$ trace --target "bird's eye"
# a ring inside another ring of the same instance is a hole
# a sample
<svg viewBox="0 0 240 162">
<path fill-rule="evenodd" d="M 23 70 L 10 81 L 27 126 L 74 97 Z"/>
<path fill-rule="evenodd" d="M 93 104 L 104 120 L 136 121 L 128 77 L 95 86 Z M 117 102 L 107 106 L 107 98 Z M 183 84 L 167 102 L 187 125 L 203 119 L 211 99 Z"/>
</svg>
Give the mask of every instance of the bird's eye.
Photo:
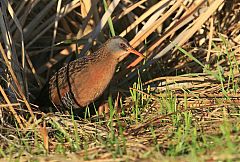
<svg viewBox="0 0 240 162">
<path fill-rule="evenodd" d="M 127 45 L 123 43 L 120 43 L 120 47 L 124 49 L 128 48 L 127 47 Z"/>
</svg>

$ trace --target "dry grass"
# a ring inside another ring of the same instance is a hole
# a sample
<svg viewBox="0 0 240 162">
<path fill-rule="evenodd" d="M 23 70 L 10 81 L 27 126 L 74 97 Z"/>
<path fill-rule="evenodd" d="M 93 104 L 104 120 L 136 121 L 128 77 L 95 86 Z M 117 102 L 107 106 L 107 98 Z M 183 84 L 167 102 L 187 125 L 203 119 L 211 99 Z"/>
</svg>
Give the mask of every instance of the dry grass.
<svg viewBox="0 0 240 162">
<path fill-rule="evenodd" d="M 217 0 L 165 0 L 157 1 L 151 0 L 129 1 L 112 0 L 103 5 L 104 1 L 87 0 L 29 1 L 1 0 L 0 5 L 0 26 L 1 30 L 0 45 L 0 92 L 1 126 L 0 131 L 1 147 L 0 152 L 1 156 L 7 159 L 35 160 L 42 161 L 52 159 L 65 162 L 67 158 L 73 161 L 85 160 L 90 161 L 137 161 L 141 160 L 190 161 L 194 158 L 204 161 L 235 160 L 240 159 L 239 138 L 239 112 L 240 98 L 239 91 L 240 17 L 240 3 L 236 0 L 231 1 Z M 75 119 L 71 115 L 57 114 L 45 114 L 37 110 L 37 106 L 32 104 L 52 73 L 64 64 L 75 58 L 88 54 L 89 50 L 94 51 L 99 44 L 115 34 L 127 38 L 131 45 L 147 56 L 146 60 L 135 60 L 131 58 L 122 62 L 113 82 L 117 84 L 124 99 L 121 103 L 122 112 L 120 116 L 112 113 L 109 120 L 103 118 Z M 131 65 L 130 71 L 125 69 Z"/>
</svg>

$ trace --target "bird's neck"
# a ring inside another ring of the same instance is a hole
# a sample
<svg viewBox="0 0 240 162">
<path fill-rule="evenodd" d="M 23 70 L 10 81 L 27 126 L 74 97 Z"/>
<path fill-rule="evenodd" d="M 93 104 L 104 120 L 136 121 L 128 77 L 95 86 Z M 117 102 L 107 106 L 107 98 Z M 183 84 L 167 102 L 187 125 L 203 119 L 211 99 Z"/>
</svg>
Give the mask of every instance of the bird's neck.
<svg viewBox="0 0 240 162">
<path fill-rule="evenodd" d="M 100 57 L 98 61 L 97 62 L 98 66 L 102 66 L 102 67 L 106 68 L 106 70 L 110 68 L 111 69 L 114 71 L 115 71 L 115 69 L 118 63 L 118 60 L 111 55 L 107 55 L 103 57 Z"/>
<path fill-rule="evenodd" d="M 98 50 L 93 53 L 94 57 L 96 57 L 98 59 L 103 59 L 107 57 L 108 57 L 109 53 L 109 49 L 108 51 L 107 49 L 103 47 L 104 48 L 99 48 Z"/>
</svg>

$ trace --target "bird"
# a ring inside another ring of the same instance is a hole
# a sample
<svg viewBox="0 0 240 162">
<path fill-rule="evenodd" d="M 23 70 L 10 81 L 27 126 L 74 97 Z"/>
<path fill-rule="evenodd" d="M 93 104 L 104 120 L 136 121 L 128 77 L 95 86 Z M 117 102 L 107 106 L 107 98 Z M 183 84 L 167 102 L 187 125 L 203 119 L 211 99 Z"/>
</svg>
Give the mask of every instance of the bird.
<svg viewBox="0 0 240 162">
<path fill-rule="evenodd" d="M 65 66 L 59 69 L 50 79 L 48 84 L 49 90 L 49 98 L 52 103 L 55 107 L 63 107 L 69 109 L 76 109 L 83 108 L 87 106 L 92 103 L 101 96 L 108 86 L 112 79 L 114 75 L 117 65 L 125 58 L 131 53 L 132 53 L 140 57 L 144 57 L 143 55 L 132 47 L 127 40 L 119 36 L 114 36 L 109 39 L 104 43 L 94 52 L 89 55 L 84 56 L 70 62 Z"/>
</svg>

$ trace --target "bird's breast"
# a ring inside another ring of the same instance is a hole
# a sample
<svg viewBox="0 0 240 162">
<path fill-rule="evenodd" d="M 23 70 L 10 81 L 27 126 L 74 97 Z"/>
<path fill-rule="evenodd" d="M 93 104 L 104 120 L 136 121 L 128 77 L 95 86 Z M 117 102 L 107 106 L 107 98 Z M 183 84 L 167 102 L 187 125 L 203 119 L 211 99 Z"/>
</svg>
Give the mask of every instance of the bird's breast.
<svg viewBox="0 0 240 162">
<path fill-rule="evenodd" d="M 107 87 L 111 80 L 114 74 L 116 65 L 118 63 L 109 61 L 105 60 L 107 61 L 103 61 L 95 62 L 97 63 L 91 65 L 86 69 L 72 78 L 73 80 L 72 86 L 72 90 L 77 101 L 82 107 L 86 106 L 90 103 L 94 101 L 100 96 L 101 96 L 104 91 Z"/>
</svg>

